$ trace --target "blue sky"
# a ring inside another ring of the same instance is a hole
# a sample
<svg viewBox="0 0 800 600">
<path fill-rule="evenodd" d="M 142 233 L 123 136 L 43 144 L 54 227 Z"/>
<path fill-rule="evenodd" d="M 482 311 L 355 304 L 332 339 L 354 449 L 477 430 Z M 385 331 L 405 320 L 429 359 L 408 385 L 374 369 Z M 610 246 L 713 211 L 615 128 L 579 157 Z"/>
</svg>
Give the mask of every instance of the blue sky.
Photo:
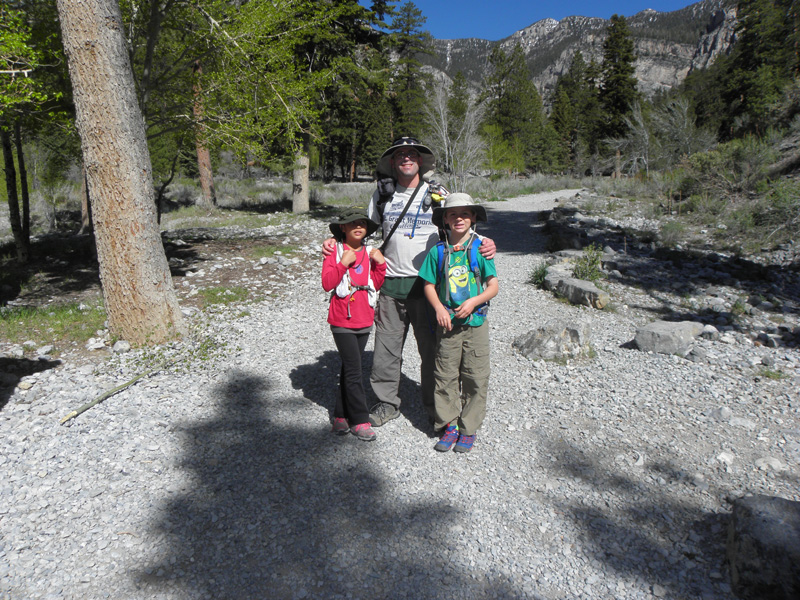
<svg viewBox="0 0 800 600">
<path fill-rule="evenodd" d="M 430 32 L 436 39 L 456 39 L 474 37 L 497 41 L 542 19 L 551 18 L 558 20 L 575 15 L 580 16 L 610 18 L 614 13 L 628 17 L 648 8 L 663 12 L 678 10 L 696 2 L 688 0 L 618 0 L 614 2 L 606 2 L 583 0 L 563 0 L 559 2 L 542 2 L 535 0 L 412 0 L 427 19 L 423 28 Z M 403 4 L 402 0 L 397 5 Z"/>
</svg>

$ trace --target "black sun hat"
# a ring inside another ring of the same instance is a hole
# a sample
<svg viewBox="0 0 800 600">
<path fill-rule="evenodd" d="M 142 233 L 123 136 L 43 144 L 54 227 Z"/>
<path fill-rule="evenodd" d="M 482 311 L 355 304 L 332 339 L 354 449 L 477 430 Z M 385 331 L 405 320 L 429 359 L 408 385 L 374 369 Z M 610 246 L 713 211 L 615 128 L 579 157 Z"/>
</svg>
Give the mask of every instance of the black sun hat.
<svg viewBox="0 0 800 600">
<path fill-rule="evenodd" d="M 391 163 L 391 158 L 395 151 L 399 149 L 405 149 L 412 148 L 418 151 L 420 155 L 420 175 L 423 180 L 427 181 L 433 176 L 435 165 L 435 158 L 432 151 L 413 137 L 401 137 L 394 141 L 390 147 L 381 155 L 377 165 L 378 176 L 393 177 L 394 175 Z"/>
<path fill-rule="evenodd" d="M 337 239 L 343 239 L 343 233 L 340 226 L 360 220 L 366 221 L 367 227 L 367 235 L 371 235 L 378 229 L 379 225 L 370 219 L 367 214 L 365 209 L 354 208 L 346 211 L 335 220 L 330 223 L 329 227 L 333 235 Z"/>
</svg>

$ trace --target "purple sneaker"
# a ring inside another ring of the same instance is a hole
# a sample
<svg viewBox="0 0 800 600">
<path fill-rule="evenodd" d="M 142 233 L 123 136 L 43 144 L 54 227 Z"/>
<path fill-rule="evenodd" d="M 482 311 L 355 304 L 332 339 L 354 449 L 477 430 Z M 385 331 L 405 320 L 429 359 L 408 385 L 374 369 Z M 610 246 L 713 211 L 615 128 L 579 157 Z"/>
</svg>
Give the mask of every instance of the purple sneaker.
<svg viewBox="0 0 800 600">
<path fill-rule="evenodd" d="M 451 449 L 458 439 L 458 430 L 457 425 L 451 425 L 453 424 L 447 426 L 440 440 L 434 447 L 435 450 L 441 452 L 445 452 Z"/>
</svg>

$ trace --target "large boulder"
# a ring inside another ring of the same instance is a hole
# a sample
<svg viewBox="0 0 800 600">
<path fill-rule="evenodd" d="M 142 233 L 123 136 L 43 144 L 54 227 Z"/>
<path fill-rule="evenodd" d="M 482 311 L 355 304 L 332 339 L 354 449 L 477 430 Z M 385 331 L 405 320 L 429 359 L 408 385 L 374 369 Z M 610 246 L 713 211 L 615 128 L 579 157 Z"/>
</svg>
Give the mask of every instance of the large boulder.
<svg viewBox="0 0 800 600">
<path fill-rule="evenodd" d="M 682 356 L 687 354 L 694 339 L 703 332 L 703 324 L 691 321 L 672 322 L 664 321 L 655 321 L 638 329 L 635 335 L 634 342 L 637 348 L 641 350 L 664 354 L 676 354 Z"/>
<path fill-rule="evenodd" d="M 584 322 L 576 323 L 553 319 L 528 332 L 516 338 L 512 346 L 525 356 L 534 360 L 557 360 L 577 357 L 588 354 L 590 347 L 589 340 L 590 328 L 588 323 Z"/>
<path fill-rule="evenodd" d="M 560 280 L 557 285 L 555 291 L 560 295 L 568 299 L 571 304 L 588 306 L 592 308 L 602 309 L 610 303 L 610 297 L 608 293 L 596 287 L 593 282 L 572 278 L 566 278 Z"/>
<path fill-rule="evenodd" d="M 775 497 L 755 495 L 734 501 L 727 542 L 727 558 L 730 564 L 732 588 L 738 597 L 747 600 L 800 600 L 800 502 Z"/>
</svg>

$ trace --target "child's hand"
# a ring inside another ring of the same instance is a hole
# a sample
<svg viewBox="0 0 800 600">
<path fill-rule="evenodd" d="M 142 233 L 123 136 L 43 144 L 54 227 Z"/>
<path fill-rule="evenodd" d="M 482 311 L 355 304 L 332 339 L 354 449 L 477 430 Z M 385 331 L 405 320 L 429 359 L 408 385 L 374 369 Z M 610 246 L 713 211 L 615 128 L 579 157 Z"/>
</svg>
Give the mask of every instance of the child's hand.
<svg viewBox="0 0 800 600">
<path fill-rule="evenodd" d="M 469 317 L 473 312 L 478 304 L 475 297 L 466 300 L 456 308 L 454 309 L 454 313 L 457 318 L 461 319 L 465 319 Z"/>
<path fill-rule="evenodd" d="M 343 253 L 340 261 L 344 266 L 349 267 L 354 263 L 356 259 L 356 255 L 354 251 L 348 248 Z"/>
<path fill-rule="evenodd" d="M 450 314 L 445 307 L 441 304 L 435 308 L 437 324 L 442 327 L 448 331 L 452 330 L 452 323 L 451 319 Z"/>
<path fill-rule="evenodd" d="M 377 248 L 372 248 L 370 251 L 370 259 L 374 260 L 377 264 L 381 264 L 385 263 L 385 259 L 381 251 Z"/>
<path fill-rule="evenodd" d="M 336 242 L 334 238 L 329 238 L 323 241 L 322 248 L 322 253 L 325 258 L 335 251 Z"/>
</svg>

